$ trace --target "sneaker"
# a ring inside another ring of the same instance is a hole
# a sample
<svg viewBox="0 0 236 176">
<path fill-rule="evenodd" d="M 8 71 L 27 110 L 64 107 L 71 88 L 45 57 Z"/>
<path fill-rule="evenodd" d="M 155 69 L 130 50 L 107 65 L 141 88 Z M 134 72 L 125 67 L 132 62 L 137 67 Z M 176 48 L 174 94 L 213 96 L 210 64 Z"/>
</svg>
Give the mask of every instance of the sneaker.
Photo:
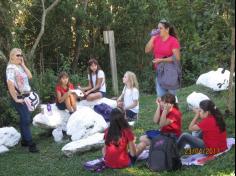
<svg viewBox="0 0 236 176">
<path fill-rule="evenodd" d="M 37 148 L 35 143 L 31 143 L 29 146 L 29 152 L 34 153 L 40 152 L 39 151 Z"/>
</svg>

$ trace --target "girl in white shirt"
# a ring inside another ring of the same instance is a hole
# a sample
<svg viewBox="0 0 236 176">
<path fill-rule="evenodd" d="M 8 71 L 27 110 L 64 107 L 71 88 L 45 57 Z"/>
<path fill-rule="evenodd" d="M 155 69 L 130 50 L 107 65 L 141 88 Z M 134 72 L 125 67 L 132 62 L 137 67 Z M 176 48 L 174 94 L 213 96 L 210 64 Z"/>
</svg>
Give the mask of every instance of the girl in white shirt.
<svg viewBox="0 0 236 176">
<path fill-rule="evenodd" d="M 133 72 L 127 71 L 124 76 L 123 78 L 123 82 L 125 85 L 121 94 L 117 101 L 119 107 L 123 108 L 126 112 L 126 116 L 128 121 L 131 121 L 136 120 L 138 112 L 139 112 L 139 97 L 138 82 L 136 76 Z"/>
<path fill-rule="evenodd" d="M 99 62 L 95 59 L 90 59 L 88 62 L 88 86 L 80 89 L 85 92 L 84 93 L 86 100 L 91 101 L 104 97 L 105 97 L 106 91 L 105 75 L 98 63 Z"/>
</svg>

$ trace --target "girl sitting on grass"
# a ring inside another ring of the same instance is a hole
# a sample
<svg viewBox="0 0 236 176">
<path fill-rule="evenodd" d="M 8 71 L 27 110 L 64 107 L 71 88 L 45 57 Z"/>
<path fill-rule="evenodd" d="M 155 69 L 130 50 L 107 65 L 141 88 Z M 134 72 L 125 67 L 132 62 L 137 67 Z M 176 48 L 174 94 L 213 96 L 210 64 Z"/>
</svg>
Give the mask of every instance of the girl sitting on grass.
<svg viewBox="0 0 236 176">
<path fill-rule="evenodd" d="M 180 137 L 178 141 L 178 146 L 179 150 L 184 148 L 186 144 L 189 144 L 191 148 L 193 148 L 197 149 L 196 152 L 199 151 L 199 153 L 204 152 L 202 153 L 212 155 L 223 151 L 227 149 L 227 145 L 226 138 L 227 140 L 226 129 L 226 125 L 222 114 L 220 111 L 211 100 L 204 100 L 200 102 L 200 108 L 198 109 L 194 109 L 195 115 L 189 126 L 189 130 L 192 131 L 200 131 L 202 138 L 200 136 L 191 136 L 193 135 L 187 133 L 183 133 Z"/>
<path fill-rule="evenodd" d="M 129 166 L 132 164 L 131 162 L 136 155 L 135 141 L 135 137 L 128 123 L 125 119 L 125 114 L 123 110 L 119 108 L 116 108 L 112 110 L 110 120 L 110 126 L 105 132 L 104 138 L 105 140 L 105 145 L 102 151 L 104 157 L 105 163 L 107 167 L 116 169 L 120 168 L 124 168 Z"/>
<path fill-rule="evenodd" d="M 127 71 L 124 76 L 123 78 L 123 82 L 125 85 L 123 89 L 122 93 L 118 99 L 117 100 L 118 107 L 122 108 L 125 110 L 126 114 L 126 118 L 130 121 L 136 120 L 138 112 L 139 112 L 139 97 L 138 82 L 136 76 L 133 72 Z"/>
</svg>

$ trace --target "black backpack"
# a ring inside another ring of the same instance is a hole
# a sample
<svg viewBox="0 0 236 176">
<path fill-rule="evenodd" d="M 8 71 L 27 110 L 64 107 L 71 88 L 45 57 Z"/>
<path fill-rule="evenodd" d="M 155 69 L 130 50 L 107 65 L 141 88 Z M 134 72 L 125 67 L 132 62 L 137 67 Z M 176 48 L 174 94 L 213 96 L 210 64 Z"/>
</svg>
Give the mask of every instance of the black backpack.
<svg viewBox="0 0 236 176">
<path fill-rule="evenodd" d="M 180 156 L 178 151 L 175 136 L 174 138 L 173 134 L 164 134 L 162 133 L 156 137 L 152 139 L 150 148 L 149 152 L 149 156 L 147 160 L 147 165 L 150 170 L 155 171 L 171 171 L 179 169 L 182 167 L 182 162 L 181 164 Z"/>
</svg>

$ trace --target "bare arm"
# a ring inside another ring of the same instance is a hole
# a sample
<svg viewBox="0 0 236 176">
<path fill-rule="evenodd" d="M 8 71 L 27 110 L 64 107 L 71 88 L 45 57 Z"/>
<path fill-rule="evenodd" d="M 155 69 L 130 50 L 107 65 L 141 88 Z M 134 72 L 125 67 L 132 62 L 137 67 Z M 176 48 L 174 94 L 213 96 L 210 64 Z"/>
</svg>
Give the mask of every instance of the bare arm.
<svg viewBox="0 0 236 176">
<path fill-rule="evenodd" d="M 102 154 L 104 158 L 105 156 L 106 150 L 106 146 L 105 145 L 102 149 Z"/>
<path fill-rule="evenodd" d="M 153 118 L 153 122 L 159 124 L 160 118 L 160 100 L 161 102 L 160 98 L 157 98 L 156 100 L 157 108 Z"/>
<path fill-rule="evenodd" d="M 62 96 L 60 92 L 57 91 L 56 93 L 57 95 L 57 99 L 59 103 L 61 103 L 65 101 L 65 99 L 69 96 L 70 92 L 70 91 L 67 92 Z"/>
<path fill-rule="evenodd" d="M 196 131 L 200 130 L 199 126 L 197 124 L 198 119 L 200 116 L 199 111 L 198 113 L 196 109 L 195 112 L 196 112 L 195 116 L 191 122 L 188 128 L 190 131 Z"/>
<path fill-rule="evenodd" d="M 168 103 L 164 105 L 164 109 L 161 115 L 160 121 L 159 124 L 160 127 L 166 126 L 172 123 L 173 123 L 173 121 L 165 117 L 167 116 L 167 115 L 173 107 L 173 105 Z"/>
<path fill-rule="evenodd" d="M 133 108 L 137 106 L 138 104 L 138 100 L 133 100 L 133 103 L 130 105 L 126 107 L 125 106 L 125 110 L 128 110 Z"/>
<path fill-rule="evenodd" d="M 130 156 L 136 156 L 136 152 L 137 154 L 136 149 L 135 142 L 134 141 L 130 141 L 128 144 L 130 154 L 132 155 Z"/>
<path fill-rule="evenodd" d="M 11 96 L 16 103 L 22 103 L 25 101 L 23 99 L 19 99 L 18 100 L 17 95 L 14 84 L 13 82 L 8 80 L 7 83 L 8 89 Z"/>
<path fill-rule="evenodd" d="M 96 86 L 87 91 L 87 95 L 88 94 L 94 91 L 99 89 L 102 85 L 102 82 L 104 78 L 98 78 L 97 80 L 97 84 L 95 85 Z M 91 83 L 89 84 L 91 85 Z M 91 87 L 92 87 L 93 86 L 91 86 Z"/>
<path fill-rule="evenodd" d="M 148 42 L 145 47 L 145 53 L 150 53 L 153 49 L 153 41 L 155 38 L 155 36 L 151 37 L 151 38 Z"/>
<path fill-rule="evenodd" d="M 173 54 L 171 57 L 165 58 L 156 58 L 152 61 L 155 63 L 168 62 L 173 62 L 173 60 L 181 61 L 180 60 L 180 50 L 178 49 L 174 49 L 172 50 Z"/>
<path fill-rule="evenodd" d="M 30 70 L 28 69 L 24 62 L 24 60 L 22 57 L 21 65 L 23 68 L 29 79 L 32 79 L 32 74 Z"/>
<path fill-rule="evenodd" d="M 88 80 L 88 86 L 87 87 L 83 87 L 79 88 L 83 91 L 86 91 L 92 88 L 92 86 L 90 80 Z"/>
</svg>

